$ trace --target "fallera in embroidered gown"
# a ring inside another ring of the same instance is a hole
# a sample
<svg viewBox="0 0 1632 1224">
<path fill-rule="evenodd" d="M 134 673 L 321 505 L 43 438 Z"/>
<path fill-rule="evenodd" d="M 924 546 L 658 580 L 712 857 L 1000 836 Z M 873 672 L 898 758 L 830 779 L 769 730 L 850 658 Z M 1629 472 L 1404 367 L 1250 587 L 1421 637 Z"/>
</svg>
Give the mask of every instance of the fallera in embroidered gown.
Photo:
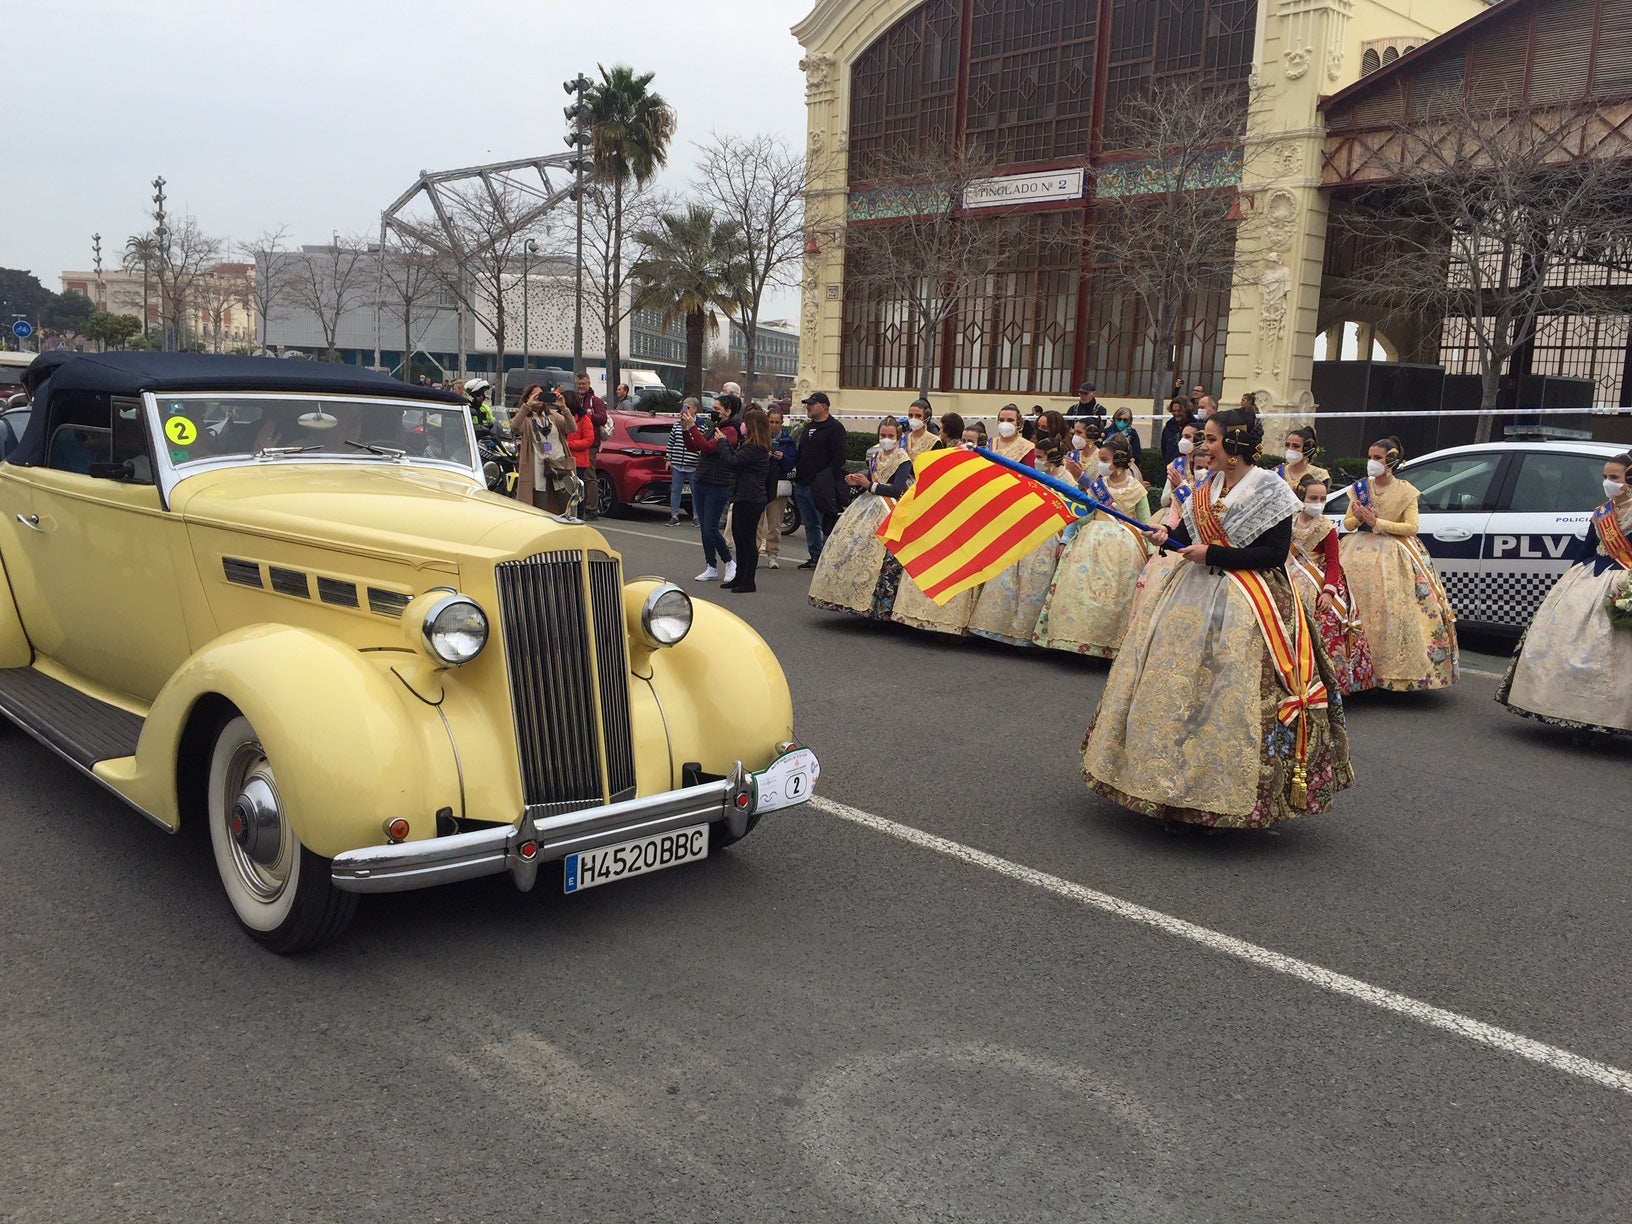
<svg viewBox="0 0 1632 1224">
<path fill-rule="evenodd" d="M 1146 816 L 1213 827 L 1260 828 L 1329 809 L 1336 794 L 1354 783 L 1342 705 L 1331 666 L 1309 613 L 1296 599 L 1283 563 L 1299 501 L 1271 471 L 1252 469 L 1227 496 L 1214 501 L 1204 484 L 1186 504 L 1183 523 L 1170 547 L 1193 539 L 1220 544 L 1209 553 L 1226 564 L 1255 564 L 1237 572 L 1185 561 L 1156 573 L 1139 600 L 1083 746 L 1083 773 L 1091 790 Z M 1284 670 L 1268 645 L 1270 632 L 1292 653 Z M 1198 504 L 1207 524 L 1197 525 Z"/>
<path fill-rule="evenodd" d="M 1147 538 L 1130 525 L 1095 511 L 1080 521 L 1064 547 L 1039 616 L 1033 640 L 1046 648 L 1113 659 L 1127 630 L 1131 608 L 1150 550 Z M 1144 522 L 1148 516 L 1148 496 L 1141 482 L 1129 473 L 1125 483 L 1117 487 L 1097 478 L 1088 486 L 1088 494 Z"/>
<path fill-rule="evenodd" d="M 1444 689 L 1455 682 L 1459 665 L 1455 615 L 1433 564 L 1417 537 L 1419 493 L 1411 484 L 1396 477 L 1382 488 L 1369 481 L 1356 482 L 1339 554 L 1352 599 L 1367 635 L 1377 687 L 1395 691 Z M 1379 515 L 1378 530 L 1364 530 L 1352 507 L 1363 491 Z"/>
<path fill-rule="evenodd" d="M 1575 551 L 1576 562 L 1549 591 L 1520 643 L 1495 699 L 1514 713 L 1564 728 L 1618 735 L 1632 735 L 1632 627 L 1613 624 L 1607 605 L 1610 598 L 1623 594 L 1632 580 L 1632 546 L 1625 543 L 1632 534 L 1632 491 L 1598 509 L 1585 541 Z"/>
</svg>

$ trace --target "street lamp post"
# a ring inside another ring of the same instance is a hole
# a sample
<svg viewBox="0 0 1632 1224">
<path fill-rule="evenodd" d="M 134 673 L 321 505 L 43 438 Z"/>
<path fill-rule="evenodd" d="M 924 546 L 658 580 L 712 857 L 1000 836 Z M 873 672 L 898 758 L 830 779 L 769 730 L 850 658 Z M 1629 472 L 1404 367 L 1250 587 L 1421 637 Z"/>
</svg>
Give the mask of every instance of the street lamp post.
<svg viewBox="0 0 1632 1224">
<path fill-rule="evenodd" d="M 173 337 L 170 327 L 169 313 L 167 308 L 164 270 L 168 259 L 168 235 L 165 210 L 165 180 L 161 174 L 151 182 L 156 194 L 152 198 L 155 205 L 155 226 L 154 235 L 156 252 L 160 268 L 161 328 L 164 338 L 164 351 L 170 351 L 179 337 Z"/>
<path fill-rule="evenodd" d="M 530 276 L 531 258 L 537 248 L 537 240 L 527 239 L 524 244 L 522 291 L 523 295 L 523 371 L 530 369 Z"/>
<path fill-rule="evenodd" d="M 563 112 L 574 127 L 565 139 L 569 147 L 575 147 L 577 155 L 573 161 L 574 185 L 571 193 L 576 205 L 575 310 L 574 341 L 574 374 L 585 373 L 583 350 L 583 227 L 585 148 L 591 138 L 586 126 L 590 115 L 585 96 L 593 83 L 581 72 L 575 79 L 564 83 L 564 89 L 570 95 L 576 95 L 576 101 Z"/>
</svg>

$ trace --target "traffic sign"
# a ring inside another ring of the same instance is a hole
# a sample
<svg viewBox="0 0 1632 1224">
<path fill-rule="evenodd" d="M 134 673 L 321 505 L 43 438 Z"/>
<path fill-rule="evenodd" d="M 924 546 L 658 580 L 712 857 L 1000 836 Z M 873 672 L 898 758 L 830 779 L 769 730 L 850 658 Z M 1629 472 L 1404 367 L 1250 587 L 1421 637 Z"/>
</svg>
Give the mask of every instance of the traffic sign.
<svg viewBox="0 0 1632 1224">
<path fill-rule="evenodd" d="M 31 336 L 34 329 L 26 320 L 19 319 L 13 323 L 11 331 L 20 340 L 25 340 Z"/>
</svg>

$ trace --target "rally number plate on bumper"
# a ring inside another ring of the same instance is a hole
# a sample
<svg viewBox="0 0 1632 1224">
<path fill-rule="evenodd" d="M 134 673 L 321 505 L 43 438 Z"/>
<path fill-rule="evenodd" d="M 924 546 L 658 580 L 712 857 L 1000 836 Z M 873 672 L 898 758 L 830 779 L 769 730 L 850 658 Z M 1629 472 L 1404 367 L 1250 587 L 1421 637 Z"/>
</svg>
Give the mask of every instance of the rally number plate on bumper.
<svg viewBox="0 0 1632 1224">
<path fill-rule="evenodd" d="M 703 824 L 568 855 L 564 861 L 564 892 L 571 893 L 705 858 L 708 852 L 708 826 Z"/>
</svg>

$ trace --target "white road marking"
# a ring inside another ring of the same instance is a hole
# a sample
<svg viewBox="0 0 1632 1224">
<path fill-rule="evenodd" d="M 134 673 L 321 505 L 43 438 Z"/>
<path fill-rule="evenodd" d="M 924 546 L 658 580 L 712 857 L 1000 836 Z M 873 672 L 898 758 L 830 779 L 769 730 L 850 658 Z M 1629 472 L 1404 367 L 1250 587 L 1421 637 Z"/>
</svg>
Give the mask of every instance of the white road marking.
<svg viewBox="0 0 1632 1224">
<path fill-rule="evenodd" d="M 1339 995 L 1345 995 L 1385 1011 L 1623 1093 L 1632 1094 L 1632 1072 L 1617 1068 L 1239 939 L 929 833 L 817 795 L 808 802 L 820 811 L 912 844 L 985 869 L 1108 914 L 1140 924 Z"/>
</svg>

